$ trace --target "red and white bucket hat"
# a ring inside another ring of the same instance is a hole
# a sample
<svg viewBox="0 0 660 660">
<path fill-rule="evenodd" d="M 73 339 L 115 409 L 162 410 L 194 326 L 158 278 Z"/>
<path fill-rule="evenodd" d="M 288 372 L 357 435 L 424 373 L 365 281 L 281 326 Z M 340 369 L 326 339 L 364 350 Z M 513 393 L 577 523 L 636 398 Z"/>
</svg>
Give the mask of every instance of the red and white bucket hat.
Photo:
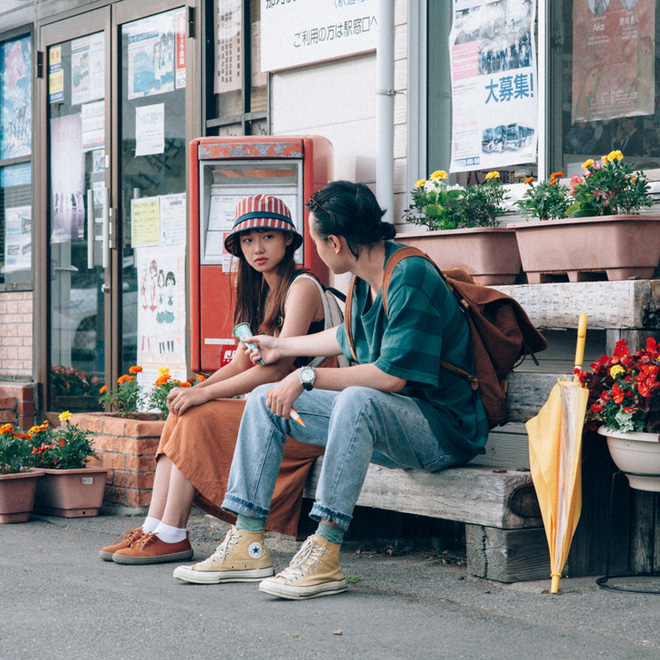
<svg viewBox="0 0 660 660">
<path fill-rule="evenodd" d="M 231 233 L 225 238 L 224 245 L 226 250 L 237 257 L 241 251 L 237 239 L 239 233 L 253 229 L 272 229 L 287 232 L 293 235 L 294 248 L 296 249 L 303 243 L 303 237 L 296 231 L 289 208 L 281 199 L 270 195 L 258 194 L 241 200 L 235 208 L 234 223 Z"/>
</svg>

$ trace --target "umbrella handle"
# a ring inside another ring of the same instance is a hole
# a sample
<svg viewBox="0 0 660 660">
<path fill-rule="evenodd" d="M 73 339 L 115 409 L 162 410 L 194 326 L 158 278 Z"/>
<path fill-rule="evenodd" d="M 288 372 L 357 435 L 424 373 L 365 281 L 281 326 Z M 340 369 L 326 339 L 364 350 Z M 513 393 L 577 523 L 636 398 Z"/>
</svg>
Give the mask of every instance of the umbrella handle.
<svg viewBox="0 0 660 660">
<path fill-rule="evenodd" d="M 575 368 L 581 369 L 584 357 L 587 325 L 587 315 L 583 313 L 580 315 L 578 324 L 577 341 L 575 357 Z"/>
</svg>

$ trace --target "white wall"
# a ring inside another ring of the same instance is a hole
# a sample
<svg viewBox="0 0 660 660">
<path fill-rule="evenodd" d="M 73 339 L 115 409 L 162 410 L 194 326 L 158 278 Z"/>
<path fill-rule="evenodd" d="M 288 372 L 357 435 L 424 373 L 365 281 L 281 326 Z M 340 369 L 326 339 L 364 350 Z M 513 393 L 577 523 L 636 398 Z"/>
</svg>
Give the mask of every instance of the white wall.
<svg viewBox="0 0 660 660">
<path fill-rule="evenodd" d="M 344 179 L 373 185 L 375 181 L 375 162 L 377 150 L 376 113 L 376 54 L 312 67 L 274 74 L 272 78 L 272 134 L 277 135 L 323 135 L 332 142 L 334 149 L 334 179 Z"/>
</svg>

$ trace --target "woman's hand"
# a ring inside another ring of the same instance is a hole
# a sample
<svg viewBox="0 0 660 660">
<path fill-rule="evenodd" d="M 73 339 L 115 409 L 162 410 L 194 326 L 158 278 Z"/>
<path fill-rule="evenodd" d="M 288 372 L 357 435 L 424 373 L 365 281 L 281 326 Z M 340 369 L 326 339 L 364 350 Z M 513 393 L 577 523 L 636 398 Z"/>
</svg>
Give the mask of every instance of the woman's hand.
<svg viewBox="0 0 660 660">
<path fill-rule="evenodd" d="M 254 344 L 257 349 L 252 351 L 248 350 L 248 354 L 253 364 L 257 364 L 261 359 L 267 365 L 278 361 L 282 356 L 278 346 L 278 339 L 268 335 L 260 335 L 248 338 L 245 342 L 247 344 Z"/>
<path fill-rule="evenodd" d="M 298 376 L 299 370 L 296 370 L 285 377 L 282 381 L 271 388 L 268 393 L 266 399 L 266 404 L 273 413 L 279 416 L 287 419 L 291 419 L 290 414 L 291 408 L 293 404 L 303 391 L 303 388 Z"/>
<path fill-rule="evenodd" d="M 208 398 L 204 388 L 190 387 L 191 388 L 175 387 L 168 393 L 167 403 L 168 409 L 176 415 L 182 415 L 187 410 L 192 407 L 200 405 L 206 402 Z"/>
</svg>

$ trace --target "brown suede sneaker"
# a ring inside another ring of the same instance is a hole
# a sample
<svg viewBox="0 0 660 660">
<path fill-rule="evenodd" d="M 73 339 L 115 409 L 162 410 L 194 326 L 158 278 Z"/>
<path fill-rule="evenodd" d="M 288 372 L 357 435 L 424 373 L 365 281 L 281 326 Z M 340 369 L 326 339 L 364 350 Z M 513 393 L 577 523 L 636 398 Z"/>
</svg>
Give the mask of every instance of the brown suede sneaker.
<svg viewBox="0 0 660 660">
<path fill-rule="evenodd" d="M 226 537 L 209 558 L 192 566 L 180 566 L 175 569 L 173 577 L 186 582 L 202 584 L 213 584 L 227 582 L 245 582 L 258 581 L 274 574 L 271 558 L 264 544 L 264 532 L 250 532 L 233 527 L 227 533 Z"/>
<path fill-rule="evenodd" d="M 313 533 L 304 543 L 291 561 L 289 566 L 274 577 L 264 579 L 259 586 L 259 590 L 268 594 L 287 599 L 304 599 L 341 593 L 347 589 L 347 583 L 339 563 L 339 555 L 340 545 L 332 543 Z"/>
<path fill-rule="evenodd" d="M 184 540 L 176 543 L 165 543 L 152 532 L 148 532 L 128 547 L 114 553 L 111 558 L 115 563 L 132 565 L 160 563 L 192 559 L 194 552 L 189 541 L 188 533 Z"/>
<path fill-rule="evenodd" d="M 112 545 L 102 548 L 100 552 L 100 558 L 105 561 L 112 561 L 114 553 L 128 547 L 144 535 L 142 527 L 138 527 L 127 531 L 115 541 Z"/>
</svg>

